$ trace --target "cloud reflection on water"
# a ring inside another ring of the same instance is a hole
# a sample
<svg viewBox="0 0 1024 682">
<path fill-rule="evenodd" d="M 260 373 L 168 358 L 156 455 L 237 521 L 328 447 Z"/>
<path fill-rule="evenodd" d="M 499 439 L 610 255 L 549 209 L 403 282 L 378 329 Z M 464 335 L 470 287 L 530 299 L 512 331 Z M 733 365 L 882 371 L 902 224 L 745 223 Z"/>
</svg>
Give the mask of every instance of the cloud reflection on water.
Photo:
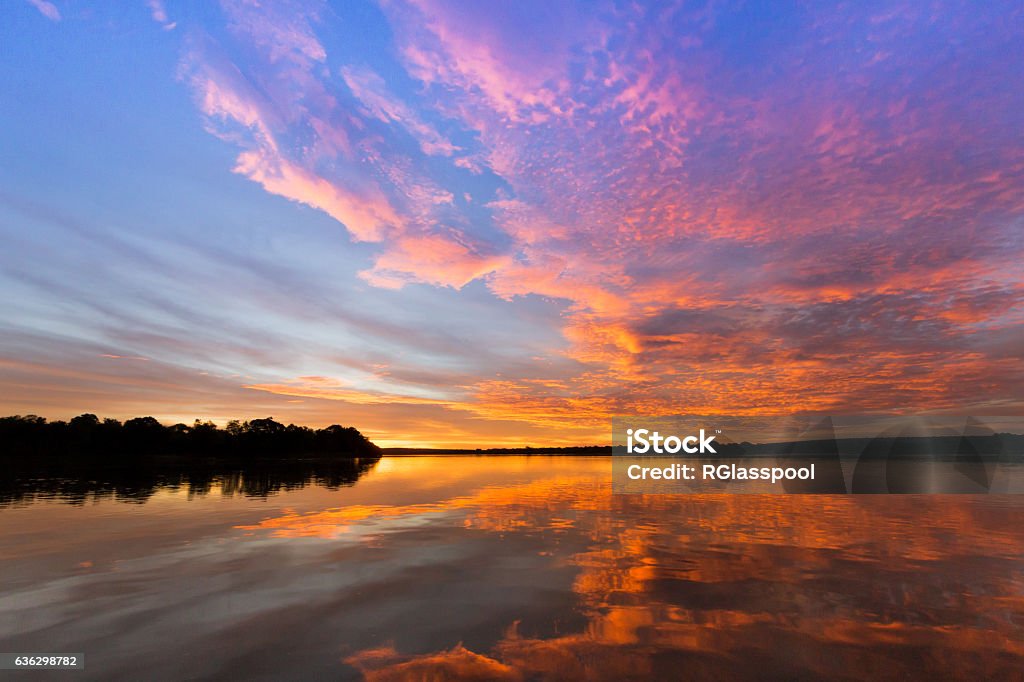
<svg viewBox="0 0 1024 682">
<path fill-rule="evenodd" d="M 960 498 L 945 496 L 838 497 L 728 496 L 615 496 L 600 478 L 547 477 L 516 485 L 484 487 L 474 493 L 429 504 L 344 507 L 307 514 L 287 514 L 244 528 L 281 538 L 336 537 L 363 523 L 398 533 L 436 515 L 467 531 L 448 542 L 473 542 L 476 533 L 529 535 L 541 554 L 564 533 L 584 542 L 580 550 L 550 555 L 577 569 L 571 588 L 587 624 L 581 631 L 549 638 L 522 634 L 516 620 L 488 651 L 472 651 L 463 646 L 416 655 L 400 652 L 385 643 L 346 658 L 371 679 L 450 678 L 512 679 L 547 678 L 621 679 L 672 675 L 684 668 L 694 674 L 876 677 L 1012 676 L 1024 657 L 1022 580 L 1016 568 L 1024 552 L 1024 535 L 1010 522 L 1018 503 L 1012 498 Z"/>
<path fill-rule="evenodd" d="M 61 650 L 89 651 L 89 672 L 103 679 L 176 679 L 232 673 L 251 679 L 305 679 L 316 676 L 386 679 L 612 679 L 693 677 L 783 678 L 1015 678 L 1024 664 L 1024 532 L 1017 523 L 1024 499 L 993 496 L 614 496 L 610 489 L 610 463 L 605 458 L 417 458 L 387 459 L 351 487 L 332 491 L 316 486 L 284 491 L 263 499 L 159 493 L 143 505 L 123 505 L 104 500 L 83 507 L 44 502 L 0 511 L 0 527 L 16 551 L 3 559 L 5 612 L 0 613 L 0 649 L 17 650 L 44 641 Z"/>
</svg>

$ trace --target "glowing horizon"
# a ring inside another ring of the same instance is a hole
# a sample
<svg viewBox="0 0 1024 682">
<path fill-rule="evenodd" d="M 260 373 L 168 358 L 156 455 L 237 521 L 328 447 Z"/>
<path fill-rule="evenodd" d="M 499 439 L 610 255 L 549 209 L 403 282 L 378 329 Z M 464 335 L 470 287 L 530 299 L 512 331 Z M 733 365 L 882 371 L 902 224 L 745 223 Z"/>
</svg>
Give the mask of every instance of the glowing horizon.
<svg viewBox="0 0 1024 682">
<path fill-rule="evenodd" d="M 265 418 L 314 426 L 351 424 L 382 446 L 485 447 L 606 443 L 612 414 L 928 411 L 1024 415 L 1024 164 L 1023 11 L 1014 3 L 801 5 L 781 3 L 487 3 L 416 0 L 200 4 L 153 0 L 121 5 L 34 0 L 4 5 L 0 177 L 0 283 L 0 413 L 66 418 L 85 412 L 117 418 L 151 415 L 165 422 Z"/>
</svg>

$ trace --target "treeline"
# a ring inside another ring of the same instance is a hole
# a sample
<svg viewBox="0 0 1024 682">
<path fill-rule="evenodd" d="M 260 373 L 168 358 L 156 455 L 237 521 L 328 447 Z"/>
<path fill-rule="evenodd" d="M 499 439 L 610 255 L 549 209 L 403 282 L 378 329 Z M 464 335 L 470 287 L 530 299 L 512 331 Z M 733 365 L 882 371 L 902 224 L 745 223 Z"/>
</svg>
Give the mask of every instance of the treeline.
<svg viewBox="0 0 1024 682">
<path fill-rule="evenodd" d="M 0 457 L 69 456 L 86 458 L 139 457 L 154 455 L 198 455 L 210 457 L 229 457 L 319 455 L 350 457 L 379 457 L 382 451 L 355 428 L 335 425 L 320 429 L 281 423 L 271 418 L 229 422 L 223 430 L 212 422 L 196 420 L 192 425 L 180 424 L 165 426 L 153 417 L 140 417 L 121 422 L 115 419 L 99 419 L 95 414 L 82 414 L 68 421 L 52 421 L 33 415 L 0 418 Z"/>
</svg>

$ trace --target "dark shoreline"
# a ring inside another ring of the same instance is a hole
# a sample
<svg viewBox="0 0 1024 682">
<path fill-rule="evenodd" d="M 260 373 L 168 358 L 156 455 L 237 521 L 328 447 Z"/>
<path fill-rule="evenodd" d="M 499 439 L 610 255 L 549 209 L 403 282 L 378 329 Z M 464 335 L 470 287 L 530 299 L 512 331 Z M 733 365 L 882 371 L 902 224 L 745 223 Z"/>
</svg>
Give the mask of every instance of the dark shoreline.
<svg viewBox="0 0 1024 682">
<path fill-rule="evenodd" d="M 968 455 L 987 457 L 1002 457 L 1016 460 L 1024 458 L 1024 434 L 997 433 L 980 436 L 945 435 L 941 436 L 887 436 L 756 443 L 737 443 L 715 442 L 716 455 L 702 457 L 693 455 L 644 453 L 645 456 L 676 456 L 691 459 L 712 459 L 716 457 L 761 457 L 810 455 L 817 456 L 832 454 L 836 456 L 852 454 L 868 459 L 910 459 L 954 457 Z M 382 456 L 500 456 L 504 455 L 601 456 L 626 455 L 625 446 L 600 446 L 493 448 L 381 448 Z"/>
<path fill-rule="evenodd" d="M 527 446 L 519 448 L 478 448 L 474 449 L 458 448 L 381 448 L 383 456 L 447 455 L 464 455 L 468 456 L 487 455 L 538 455 L 609 456 L 613 454 L 612 446 L 578 446 L 556 447 L 534 447 Z"/>
</svg>

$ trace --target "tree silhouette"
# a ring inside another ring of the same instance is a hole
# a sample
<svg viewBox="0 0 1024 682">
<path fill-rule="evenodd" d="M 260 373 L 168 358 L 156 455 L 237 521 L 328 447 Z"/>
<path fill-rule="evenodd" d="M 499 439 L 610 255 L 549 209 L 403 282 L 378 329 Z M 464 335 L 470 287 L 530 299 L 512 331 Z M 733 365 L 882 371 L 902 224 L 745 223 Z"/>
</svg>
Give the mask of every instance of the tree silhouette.
<svg viewBox="0 0 1024 682">
<path fill-rule="evenodd" d="M 270 417 L 242 422 L 233 419 L 224 430 L 212 422 L 196 420 L 193 425 L 179 424 L 165 426 L 151 416 L 133 418 L 121 423 L 113 419 L 100 420 L 95 414 L 85 413 L 70 420 L 49 422 L 44 418 L 33 415 L 0 418 L 0 457 L 53 456 L 70 456 L 82 458 L 139 457 L 154 455 L 177 455 L 236 458 L 258 456 L 328 455 L 335 457 L 380 457 L 380 449 L 355 428 L 336 425 L 317 430 L 292 424 L 286 426 Z"/>
</svg>

